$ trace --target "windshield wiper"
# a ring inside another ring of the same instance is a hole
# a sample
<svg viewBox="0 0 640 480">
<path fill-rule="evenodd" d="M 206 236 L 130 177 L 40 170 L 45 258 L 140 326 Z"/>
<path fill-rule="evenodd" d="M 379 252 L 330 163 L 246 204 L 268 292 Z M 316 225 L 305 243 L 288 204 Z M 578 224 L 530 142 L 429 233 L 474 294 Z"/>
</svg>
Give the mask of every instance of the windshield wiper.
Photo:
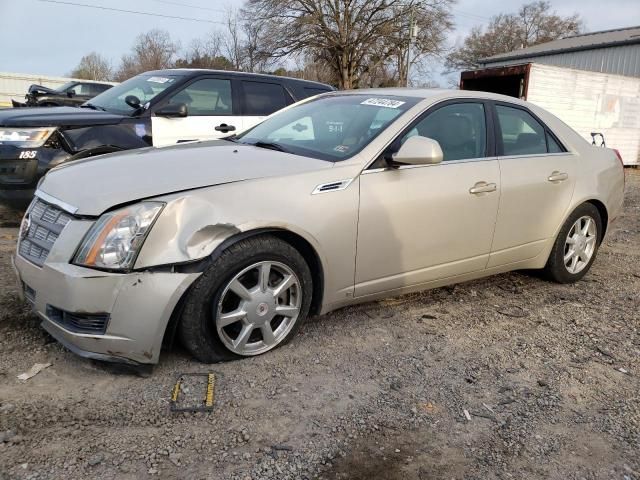
<svg viewBox="0 0 640 480">
<path fill-rule="evenodd" d="M 107 110 L 102 107 L 98 106 L 88 102 L 86 102 L 79 107 L 82 108 L 89 108 L 93 110 L 96 110 L 105 111 Z"/>
<path fill-rule="evenodd" d="M 257 147 L 274 150 L 286 153 L 290 153 L 284 147 L 279 144 L 271 142 L 258 141 L 254 143 L 249 144 Z"/>
</svg>

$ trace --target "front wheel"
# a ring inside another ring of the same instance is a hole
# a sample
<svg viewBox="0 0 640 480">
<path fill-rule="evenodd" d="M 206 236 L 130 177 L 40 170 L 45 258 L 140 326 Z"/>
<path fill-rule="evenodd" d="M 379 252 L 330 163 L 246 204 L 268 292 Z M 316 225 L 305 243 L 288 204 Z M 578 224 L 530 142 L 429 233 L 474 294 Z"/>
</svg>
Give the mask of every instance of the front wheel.
<svg viewBox="0 0 640 480">
<path fill-rule="evenodd" d="M 603 232 L 601 216 L 596 207 L 588 202 L 579 206 L 568 218 L 559 233 L 544 270 L 548 278 L 560 283 L 572 283 L 581 279 L 589 270 L 596 256 Z"/>
<path fill-rule="evenodd" d="M 209 266 L 188 294 L 180 326 L 181 337 L 188 350 L 199 360 L 205 363 L 211 363 L 262 354 L 289 341 L 306 318 L 311 304 L 312 282 L 310 270 L 301 254 L 289 244 L 273 236 L 266 235 L 240 241 L 227 250 Z"/>
</svg>

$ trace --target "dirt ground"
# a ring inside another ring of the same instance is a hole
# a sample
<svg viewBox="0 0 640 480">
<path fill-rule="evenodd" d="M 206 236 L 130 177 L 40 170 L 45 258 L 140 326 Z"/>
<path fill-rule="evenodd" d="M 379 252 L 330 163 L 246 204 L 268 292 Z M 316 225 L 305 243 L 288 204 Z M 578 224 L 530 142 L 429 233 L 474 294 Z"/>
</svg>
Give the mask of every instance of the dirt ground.
<svg viewBox="0 0 640 480">
<path fill-rule="evenodd" d="M 165 352 L 151 377 L 141 378 L 77 357 L 52 340 L 39 328 L 38 322 L 18 300 L 10 263 L 17 232 L 6 214 L 0 240 L 0 479 L 166 478 L 171 479 L 477 479 L 640 480 L 640 171 L 628 170 L 625 214 L 614 224 L 589 275 L 576 285 L 557 285 L 523 273 L 506 274 L 474 282 L 340 310 L 308 322 L 289 345 L 258 358 L 211 366 L 195 363 L 184 350 Z M 170 392 L 180 372 L 216 372 L 216 409 L 210 413 L 169 413 Z M 26 382 L 15 377 L 38 362 L 53 365 Z"/>
</svg>

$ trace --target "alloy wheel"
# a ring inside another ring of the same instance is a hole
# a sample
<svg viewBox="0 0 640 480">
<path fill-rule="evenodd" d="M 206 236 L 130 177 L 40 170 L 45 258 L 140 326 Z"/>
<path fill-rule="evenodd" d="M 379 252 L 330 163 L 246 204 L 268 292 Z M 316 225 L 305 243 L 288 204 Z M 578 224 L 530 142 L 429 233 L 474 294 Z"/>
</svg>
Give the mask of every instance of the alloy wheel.
<svg viewBox="0 0 640 480">
<path fill-rule="evenodd" d="M 299 279 L 291 268 L 281 262 L 269 261 L 262 261 L 243 269 L 228 282 L 215 308 L 214 315 L 217 332 L 222 342 L 231 352 L 244 356 L 257 355 L 272 349 L 285 339 L 297 321 L 302 306 L 302 293 Z"/>
<path fill-rule="evenodd" d="M 568 272 L 572 274 L 576 274 L 582 271 L 589 263 L 596 249 L 597 237 L 597 231 L 596 222 L 589 216 L 582 216 L 574 223 L 569 231 L 565 241 L 564 254 L 564 265 Z"/>
</svg>

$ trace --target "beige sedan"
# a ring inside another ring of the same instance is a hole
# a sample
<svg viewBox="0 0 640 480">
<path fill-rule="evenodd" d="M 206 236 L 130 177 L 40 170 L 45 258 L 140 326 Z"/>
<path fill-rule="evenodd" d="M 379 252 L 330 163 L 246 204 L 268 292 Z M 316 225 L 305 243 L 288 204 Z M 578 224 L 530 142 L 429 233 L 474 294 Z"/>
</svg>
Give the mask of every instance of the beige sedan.
<svg viewBox="0 0 640 480">
<path fill-rule="evenodd" d="M 82 356 L 139 364 L 157 363 L 163 341 L 178 335 L 197 360 L 212 362 L 264 353 L 291 339 L 307 316 L 321 314 L 351 304 L 461 282 L 515 269 L 543 269 L 547 277 L 558 282 L 575 282 L 587 273 L 611 222 L 619 214 L 623 200 L 624 172 L 615 150 L 592 146 L 556 117 L 533 105 L 500 95 L 463 91 L 383 89 L 324 94 L 282 110 L 246 132 L 223 140 L 125 152 L 71 163 L 50 171 L 40 186 L 23 223 L 14 263 L 25 295 L 41 318 L 43 327 L 62 343 Z"/>
</svg>

